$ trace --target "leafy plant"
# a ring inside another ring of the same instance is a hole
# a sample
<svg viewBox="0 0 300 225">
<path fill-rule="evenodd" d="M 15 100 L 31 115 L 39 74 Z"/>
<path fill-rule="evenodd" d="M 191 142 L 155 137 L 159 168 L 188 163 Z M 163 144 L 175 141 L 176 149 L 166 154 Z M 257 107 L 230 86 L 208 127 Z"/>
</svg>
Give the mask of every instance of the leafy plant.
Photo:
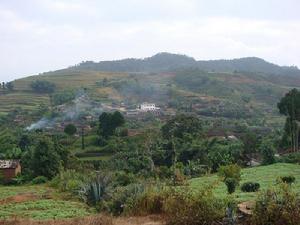
<svg viewBox="0 0 300 225">
<path fill-rule="evenodd" d="M 228 195 L 229 194 L 231 194 L 235 192 L 236 187 L 238 184 L 237 180 L 233 178 L 227 178 L 224 182 L 227 188 Z"/>
<path fill-rule="evenodd" d="M 276 225 L 283 225 L 281 224 L 290 225 L 299 225 L 300 217 L 300 200 L 298 196 L 291 189 L 287 184 L 282 184 L 279 189 L 269 189 L 261 193 L 256 201 L 255 207 L 253 211 L 252 223 L 250 224 L 257 225 L 265 225 L 269 224 Z"/>
<path fill-rule="evenodd" d="M 244 192 L 255 192 L 259 190 L 260 186 L 260 184 L 256 182 L 245 182 L 247 183 L 243 183 L 241 187 L 241 190 Z"/>
<path fill-rule="evenodd" d="M 229 178 L 235 179 L 238 183 L 241 179 L 241 168 L 236 164 L 230 164 L 232 165 L 222 166 L 220 167 L 218 173 L 219 176 L 225 181 Z"/>
<path fill-rule="evenodd" d="M 42 184 L 47 182 L 48 180 L 49 179 L 43 176 L 39 176 L 35 178 L 34 178 L 31 183 L 34 184 Z"/>
<path fill-rule="evenodd" d="M 291 176 L 286 176 L 280 177 L 280 180 L 284 183 L 290 184 L 294 183 L 296 178 L 294 176 L 290 175 Z"/>
</svg>

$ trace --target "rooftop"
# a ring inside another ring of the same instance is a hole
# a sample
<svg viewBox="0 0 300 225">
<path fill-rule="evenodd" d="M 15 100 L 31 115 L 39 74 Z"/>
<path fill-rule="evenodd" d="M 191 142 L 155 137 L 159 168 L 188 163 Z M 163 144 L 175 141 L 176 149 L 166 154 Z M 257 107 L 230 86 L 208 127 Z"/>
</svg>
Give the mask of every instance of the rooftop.
<svg viewBox="0 0 300 225">
<path fill-rule="evenodd" d="M 0 169 L 13 169 L 17 167 L 20 162 L 21 161 L 17 160 L 13 159 L 14 160 L 0 160 Z"/>
</svg>

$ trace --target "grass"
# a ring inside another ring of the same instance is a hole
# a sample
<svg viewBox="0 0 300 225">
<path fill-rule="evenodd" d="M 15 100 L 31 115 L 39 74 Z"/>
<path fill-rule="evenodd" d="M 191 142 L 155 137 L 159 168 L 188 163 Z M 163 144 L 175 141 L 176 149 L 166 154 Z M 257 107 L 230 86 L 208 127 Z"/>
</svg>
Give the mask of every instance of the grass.
<svg viewBox="0 0 300 225">
<path fill-rule="evenodd" d="M 19 186 L 0 186 L 0 201 L 9 198 L 9 200 L 4 201 L 0 206 L 0 219 L 7 219 L 16 217 L 21 218 L 25 218 L 39 220 L 57 219 L 81 217 L 87 216 L 93 214 L 94 210 L 90 208 L 85 204 L 74 200 L 65 200 L 63 193 L 57 193 L 55 190 L 44 185 L 23 185 Z M 33 194 L 38 197 L 30 199 L 26 199 L 22 201 L 17 201 L 10 197 L 20 197 L 25 194 Z"/>
<path fill-rule="evenodd" d="M 106 156 L 102 156 L 88 157 L 80 157 L 79 160 L 84 161 L 109 161 L 107 160 L 111 159 L 112 156 L 110 155 L 104 155 Z"/>
<path fill-rule="evenodd" d="M 6 219 L 11 217 L 15 217 L 30 218 L 39 220 L 46 219 L 59 219 L 66 218 L 83 217 L 91 214 L 90 213 L 85 205 L 81 203 L 68 201 L 47 199 L 43 199 L 41 200 L 24 202 L 20 203 L 15 203 L 5 204 L 0 206 L 0 219 Z"/>
<path fill-rule="evenodd" d="M 48 188 L 43 185 L 23 185 L 21 186 L 0 186 L 0 200 L 3 199 L 10 197 L 16 196 L 16 195 L 33 193 L 37 195 L 42 195 L 48 192 L 49 192 L 49 188 Z"/>
<path fill-rule="evenodd" d="M 276 184 L 276 178 L 283 176 L 291 175 L 295 176 L 296 180 L 295 184 L 292 185 L 292 187 L 296 192 L 300 194 L 300 165 L 284 163 L 278 163 L 272 165 L 255 167 L 253 168 L 247 168 L 242 170 L 242 174 L 241 179 L 242 177 L 240 184 L 243 184 L 245 182 L 258 182 L 260 185 L 260 190 L 265 190 L 274 187 Z M 218 197 L 222 198 L 226 197 L 227 193 L 226 187 L 224 183 L 220 181 L 218 176 L 216 174 L 214 175 L 196 178 L 190 180 L 190 186 L 195 189 L 203 187 L 206 185 L 214 185 L 213 193 Z M 246 193 L 241 191 L 239 187 L 234 194 L 235 199 L 239 202 L 241 202 L 255 199 L 258 193 L 259 192 L 253 193 Z"/>
</svg>

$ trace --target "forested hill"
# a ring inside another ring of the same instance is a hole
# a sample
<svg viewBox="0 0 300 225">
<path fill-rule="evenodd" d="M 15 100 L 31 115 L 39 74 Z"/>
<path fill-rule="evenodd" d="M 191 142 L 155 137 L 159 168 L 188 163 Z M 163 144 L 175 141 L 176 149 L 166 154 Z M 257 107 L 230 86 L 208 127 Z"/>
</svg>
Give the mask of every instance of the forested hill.
<svg viewBox="0 0 300 225">
<path fill-rule="evenodd" d="M 179 69 L 191 67 L 206 71 L 221 72 L 240 72 L 259 73 L 279 75 L 283 75 L 300 76 L 300 71 L 297 67 L 279 66 L 256 57 L 251 57 L 228 60 L 222 60 L 196 61 L 194 58 L 183 55 L 167 53 L 159 53 L 154 56 L 142 59 L 129 58 L 127 59 L 112 61 L 103 61 L 99 62 L 87 61 L 81 63 L 73 68 L 81 70 L 87 70 L 113 72 L 160 72 L 173 71 Z"/>
</svg>

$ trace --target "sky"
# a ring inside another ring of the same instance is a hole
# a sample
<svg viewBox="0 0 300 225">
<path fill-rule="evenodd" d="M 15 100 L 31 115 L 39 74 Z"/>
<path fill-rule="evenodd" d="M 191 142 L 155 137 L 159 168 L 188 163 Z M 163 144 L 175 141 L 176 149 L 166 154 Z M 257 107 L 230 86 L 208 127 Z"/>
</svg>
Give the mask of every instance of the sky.
<svg viewBox="0 0 300 225">
<path fill-rule="evenodd" d="M 295 65 L 300 67 L 300 0 L 294 0 L 132 0 L 0 0 L 0 81 L 8 81 L 18 78 L 67 67 L 88 60 L 96 61 L 129 58 L 142 58 L 151 56 L 159 52 L 169 52 L 189 55 L 198 60 L 217 59 L 228 59 L 255 56 L 280 65 Z"/>
</svg>

